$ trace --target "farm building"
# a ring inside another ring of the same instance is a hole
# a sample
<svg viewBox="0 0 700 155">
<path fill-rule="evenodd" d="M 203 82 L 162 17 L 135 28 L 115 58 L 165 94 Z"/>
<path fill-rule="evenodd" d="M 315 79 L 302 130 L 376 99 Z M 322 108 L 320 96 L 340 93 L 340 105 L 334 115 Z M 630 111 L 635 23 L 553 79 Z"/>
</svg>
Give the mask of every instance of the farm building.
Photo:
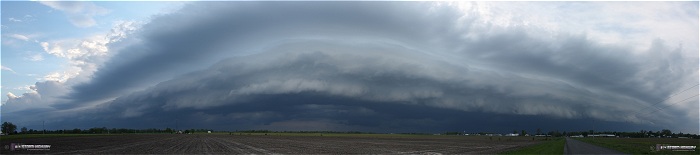
<svg viewBox="0 0 700 155">
<path fill-rule="evenodd" d="M 615 135 L 611 134 L 591 134 L 593 135 L 588 135 L 588 137 L 617 137 Z"/>
</svg>

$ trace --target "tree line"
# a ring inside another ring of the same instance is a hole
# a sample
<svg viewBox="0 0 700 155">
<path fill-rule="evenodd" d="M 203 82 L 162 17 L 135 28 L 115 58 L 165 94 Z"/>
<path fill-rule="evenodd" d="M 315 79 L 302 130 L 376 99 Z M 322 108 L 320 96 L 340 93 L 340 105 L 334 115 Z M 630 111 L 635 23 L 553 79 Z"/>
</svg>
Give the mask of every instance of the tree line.
<svg viewBox="0 0 700 155">
<path fill-rule="evenodd" d="M 237 130 L 233 132 L 246 133 L 337 133 L 356 134 L 370 134 L 374 132 L 368 132 L 350 131 L 281 131 L 263 130 Z"/>
<path fill-rule="evenodd" d="M 614 135 L 614 137 L 627 138 L 687 138 L 700 139 L 700 135 L 680 132 L 674 133 L 668 129 L 663 129 L 658 131 L 646 130 L 641 130 L 638 132 L 629 132 L 607 131 L 595 131 L 591 130 L 587 131 L 579 131 L 567 132 L 565 131 L 561 132 L 557 130 L 553 131 L 545 132 L 538 128 L 535 133 L 530 134 L 525 130 L 515 130 L 507 134 L 515 134 L 518 136 L 535 136 L 562 137 L 581 136 L 588 137 L 594 135 Z M 478 135 L 503 136 L 506 134 L 492 132 L 485 132 L 471 133 L 452 131 L 441 133 L 441 135 Z"/>
<path fill-rule="evenodd" d="M 30 129 L 23 127 L 17 132 L 17 126 L 9 122 L 4 122 L 1 127 L 3 134 L 112 134 L 135 133 L 174 133 L 178 132 L 174 129 L 169 128 L 161 129 L 154 128 L 140 129 L 118 128 L 111 128 L 111 129 L 104 127 L 95 127 L 87 129 L 82 129 L 78 128 L 70 129 L 45 130 L 40 130 Z M 188 133 L 203 132 L 214 131 L 210 129 L 188 129 L 180 132 L 184 133 Z"/>
</svg>

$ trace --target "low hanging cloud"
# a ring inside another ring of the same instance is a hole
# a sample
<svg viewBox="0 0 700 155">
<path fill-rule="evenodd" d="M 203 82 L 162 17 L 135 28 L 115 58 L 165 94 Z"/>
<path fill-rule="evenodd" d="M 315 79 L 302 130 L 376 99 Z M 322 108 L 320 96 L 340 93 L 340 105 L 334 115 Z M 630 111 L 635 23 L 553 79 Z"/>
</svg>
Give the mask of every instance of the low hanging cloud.
<svg viewBox="0 0 700 155">
<path fill-rule="evenodd" d="M 49 106 L 61 112 L 50 113 L 59 121 L 77 117 L 76 122 L 91 124 L 108 121 L 118 125 L 149 124 L 154 127 L 173 126 L 172 120 L 178 119 L 191 128 L 201 126 L 224 129 L 324 130 L 399 131 L 431 131 L 473 129 L 510 131 L 529 125 L 516 122 L 530 122 L 535 125 L 548 126 L 536 120 L 563 123 L 572 120 L 598 119 L 604 122 L 601 128 L 631 130 L 635 127 L 655 127 L 694 132 L 698 124 L 681 125 L 665 121 L 670 119 L 697 123 L 697 97 L 657 113 L 652 117 L 637 114 L 642 108 L 652 106 L 679 91 L 698 83 L 698 57 L 686 54 L 698 51 L 693 47 L 676 47 L 662 38 L 648 37 L 648 47 L 639 47 L 633 44 L 601 41 L 594 35 L 572 33 L 563 29 L 552 30 L 525 24 L 497 22 L 502 18 L 483 8 L 485 4 L 462 5 L 426 2 L 202 2 L 189 4 L 178 12 L 153 18 L 151 22 L 143 25 L 134 35 L 109 47 L 117 53 L 99 66 L 89 80 L 72 86 L 64 101 Z M 570 130 L 585 130 L 585 126 L 572 124 Z M 527 19 L 509 19 L 527 24 Z M 663 105 L 677 104 L 669 101 Z M 549 125 L 551 130 L 559 128 Z"/>
</svg>

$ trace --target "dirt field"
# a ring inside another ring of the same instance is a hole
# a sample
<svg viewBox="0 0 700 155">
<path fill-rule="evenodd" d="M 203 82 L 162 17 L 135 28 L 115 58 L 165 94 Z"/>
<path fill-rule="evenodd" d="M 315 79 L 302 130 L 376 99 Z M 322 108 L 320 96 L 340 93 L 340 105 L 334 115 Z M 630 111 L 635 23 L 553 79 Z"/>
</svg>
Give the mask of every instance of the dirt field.
<svg viewBox="0 0 700 155">
<path fill-rule="evenodd" d="M 312 135 L 302 136 L 258 135 L 199 134 L 184 135 L 168 134 L 131 134 L 129 135 L 92 136 L 68 137 L 34 138 L 6 140 L 1 142 L 3 146 L 13 143 L 36 144 L 46 144 L 51 145 L 50 150 L 33 150 L 11 151 L 6 148 L 2 148 L 2 154 L 48 153 L 53 154 L 369 154 L 430 154 L 434 153 L 453 154 L 483 154 L 496 153 L 537 143 L 530 138 L 524 137 L 497 137 L 449 136 L 328 136 Z"/>
</svg>

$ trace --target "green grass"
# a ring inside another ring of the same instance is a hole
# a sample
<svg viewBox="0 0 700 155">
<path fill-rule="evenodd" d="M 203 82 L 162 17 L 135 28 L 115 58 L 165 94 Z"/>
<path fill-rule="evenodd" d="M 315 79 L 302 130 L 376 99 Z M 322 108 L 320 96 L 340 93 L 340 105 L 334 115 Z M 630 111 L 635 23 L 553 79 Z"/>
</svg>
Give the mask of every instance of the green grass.
<svg viewBox="0 0 700 155">
<path fill-rule="evenodd" d="M 53 137 L 65 137 L 84 136 L 97 136 L 114 135 L 118 135 L 116 134 L 15 134 L 13 135 L 4 135 L 0 136 L 0 141 L 9 140 L 19 139 L 30 138 L 34 138 Z"/>
<path fill-rule="evenodd" d="M 656 144 L 665 144 L 679 146 L 700 146 L 700 139 L 689 139 L 667 138 L 574 138 L 577 140 L 604 147 L 616 150 L 622 152 L 632 154 L 696 154 L 700 153 L 697 147 L 695 151 L 686 152 L 682 151 L 672 151 L 668 150 L 658 151 L 652 150 L 652 147 L 656 146 Z"/>
<path fill-rule="evenodd" d="M 503 152 L 498 154 L 563 154 L 564 152 L 565 139 L 563 138 L 554 138 L 554 139 L 541 142 L 541 143 L 530 146 L 515 150 Z"/>
</svg>

